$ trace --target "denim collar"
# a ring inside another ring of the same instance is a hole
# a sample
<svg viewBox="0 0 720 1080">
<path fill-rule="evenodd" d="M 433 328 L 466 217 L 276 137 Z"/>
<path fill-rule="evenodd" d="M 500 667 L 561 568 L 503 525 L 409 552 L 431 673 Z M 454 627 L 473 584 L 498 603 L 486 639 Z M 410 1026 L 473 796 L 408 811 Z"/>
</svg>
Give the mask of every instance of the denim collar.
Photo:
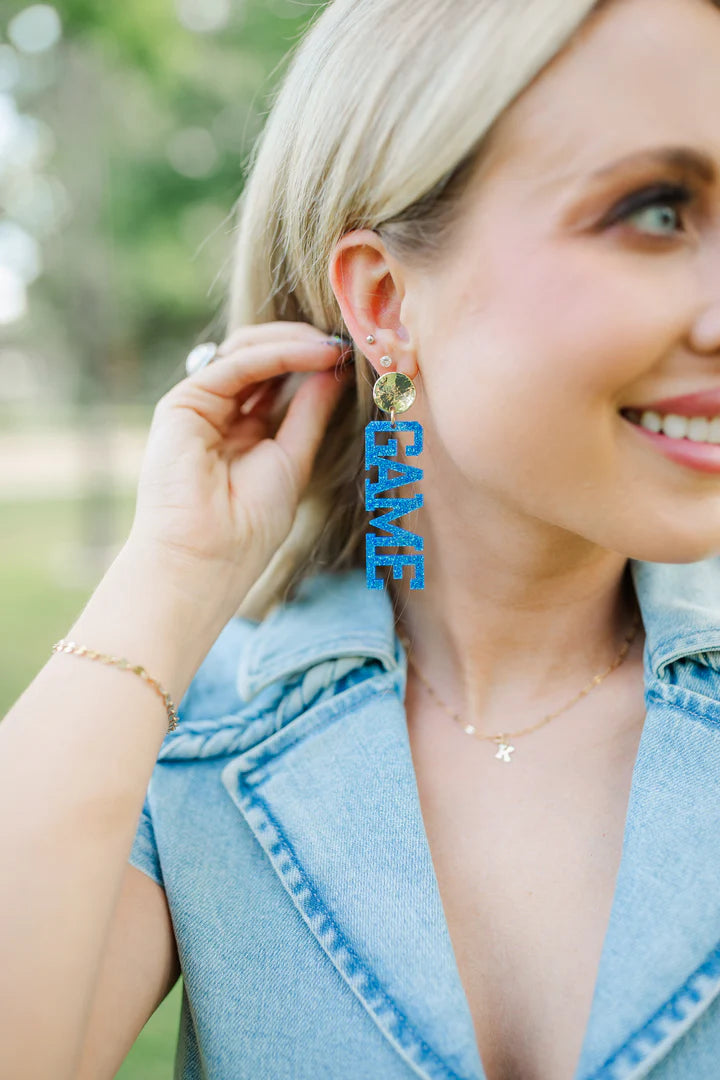
<svg viewBox="0 0 720 1080">
<path fill-rule="evenodd" d="M 247 701 L 269 684 L 331 658 L 362 656 L 379 660 L 388 672 L 400 664 L 402 646 L 397 639 L 391 598 L 385 590 L 369 590 L 363 569 L 352 569 L 338 572 L 323 572 L 303 580 L 294 599 L 277 607 L 258 625 L 241 657 L 237 677 L 237 691 L 242 700 Z"/>
<path fill-rule="evenodd" d="M 646 633 L 646 648 L 645 653 L 646 673 L 662 679 L 666 667 L 680 658 L 699 655 L 720 649 L 720 554 L 699 561 L 688 563 L 659 563 L 630 560 L 631 572 Z"/>
<path fill-rule="evenodd" d="M 237 677 L 237 690 L 241 699 L 247 701 L 268 685 L 329 658 L 361 655 L 379 660 L 386 670 L 404 666 L 404 651 L 397 638 L 392 603 L 387 590 L 368 590 L 364 571 L 358 568 L 339 572 L 322 572 L 302 582 L 294 601 L 278 606 L 258 625 L 241 657 Z M 680 658 L 720 650 L 720 555 L 689 563 L 661 563 L 630 560 L 630 569 L 646 634 L 645 659 L 645 679 L 662 678 L 667 666 Z"/>
</svg>

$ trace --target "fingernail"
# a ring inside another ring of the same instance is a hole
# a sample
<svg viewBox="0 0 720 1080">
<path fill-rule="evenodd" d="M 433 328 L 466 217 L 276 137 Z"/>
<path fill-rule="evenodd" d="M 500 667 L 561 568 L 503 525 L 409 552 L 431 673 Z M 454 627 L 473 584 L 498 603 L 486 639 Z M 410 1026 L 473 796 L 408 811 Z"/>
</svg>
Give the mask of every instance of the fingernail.
<svg viewBox="0 0 720 1080">
<path fill-rule="evenodd" d="M 331 338 L 322 340 L 324 344 L 338 346 L 352 347 L 354 343 L 351 339 L 348 339 L 341 335 L 333 335 Z"/>
</svg>

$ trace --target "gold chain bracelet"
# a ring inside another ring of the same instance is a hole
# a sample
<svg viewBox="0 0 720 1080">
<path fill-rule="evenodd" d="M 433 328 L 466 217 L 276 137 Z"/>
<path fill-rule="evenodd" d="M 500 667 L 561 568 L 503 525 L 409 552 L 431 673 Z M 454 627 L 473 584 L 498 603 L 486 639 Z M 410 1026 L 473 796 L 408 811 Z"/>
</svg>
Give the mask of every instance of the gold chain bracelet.
<svg viewBox="0 0 720 1080">
<path fill-rule="evenodd" d="M 163 688 L 141 665 L 134 665 L 125 659 L 120 657 L 111 656 L 93 650 L 62 638 L 52 646 L 52 652 L 59 652 L 72 653 L 126 669 L 138 675 L 151 685 L 156 692 L 160 695 L 166 707 L 168 718 L 168 732 L 175 730 L 178 724 L 178 717 L 176 709 L 169 694 Z"/>
</svg>

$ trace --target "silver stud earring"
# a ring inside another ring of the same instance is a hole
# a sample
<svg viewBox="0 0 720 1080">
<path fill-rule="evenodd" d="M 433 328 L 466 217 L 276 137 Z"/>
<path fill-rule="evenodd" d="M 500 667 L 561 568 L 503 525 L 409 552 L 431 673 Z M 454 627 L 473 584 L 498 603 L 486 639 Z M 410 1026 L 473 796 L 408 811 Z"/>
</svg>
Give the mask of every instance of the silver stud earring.
<svg viewBox="0 0 720 1080">
<path fill-rule="evenodd" d="M 372 334 L 368 334 L 366 338 L 367 343 L 370 344 L 374 344 L 376 340 L 374 336 Z"/>
<path fill-rule="evenodd" d="M 380 358 L 379 363 L 384 367 L 388 367 L 393 363 L 392 359 L 388 354 Z"/>
</svg>

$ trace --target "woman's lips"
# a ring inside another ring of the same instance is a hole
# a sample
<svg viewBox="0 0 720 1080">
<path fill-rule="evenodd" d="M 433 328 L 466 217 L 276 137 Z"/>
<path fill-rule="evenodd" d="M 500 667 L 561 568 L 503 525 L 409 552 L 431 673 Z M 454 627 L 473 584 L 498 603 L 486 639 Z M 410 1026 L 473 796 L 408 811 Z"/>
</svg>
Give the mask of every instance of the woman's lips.
<svg viewBox="0 0 720 1080">
<path fill-rule="evenodd" d="M 664 398 L 652 403 L 636 406 L 628 406 L 634 411 L 653 411 L 663 415 L 673 414 L 689 417 L 707 417 L 720 415 L 720 386 L 715 386 L 705 390 L 673 397 Z"/>
<path fill-rule="evenodd" d="M 672 438 L 660 432 L 654 432 L 629 419 L 624 410 L 620 415 L 631 428 L 667 457 L 679 463 L 690 467 L 702 472 L 720 474 L 720 444 L 704 443 L 691 440 L 687 438 Z"/>
</svg>

